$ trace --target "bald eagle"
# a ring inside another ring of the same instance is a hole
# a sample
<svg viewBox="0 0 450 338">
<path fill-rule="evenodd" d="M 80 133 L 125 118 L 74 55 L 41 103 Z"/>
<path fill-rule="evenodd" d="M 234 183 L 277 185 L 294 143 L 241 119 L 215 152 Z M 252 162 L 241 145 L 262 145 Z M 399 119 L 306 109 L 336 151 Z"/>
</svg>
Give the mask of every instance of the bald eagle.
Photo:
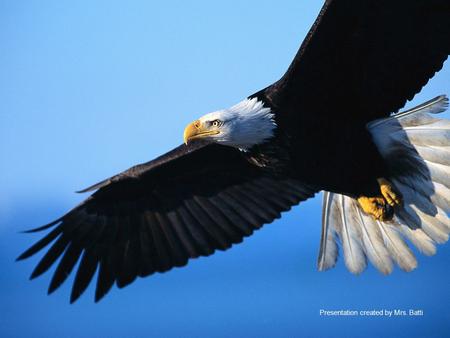
<svg viewBox="0 0 450 338">
<path fill-rule="evenodd" d="M 369 261 L 384 274 L 390 274 L 394 263 L 407 272 L 417 267 L 417 260 L 406 242 L 410 242 L 426 255 L 435 254 L 435 244 L 447 241 L 450 229 L 447 213 L 450 209 L 450 122 L 431 115 L 444 111 L 448 101 L 443 95 L 403 113 L 397 113 L 443 65 L 450 51 L 450 6 L 448 0 L 327 0 L 286 73 L 276 82 L 231 107 L 204 115 L 186 127 L 182 145 L 149 162 L 138 165 L 81 191 L 93 193 L 86 200 L 55 221 L 28 232 L 49 231 L 44 237 L 19 256 L 20 261 L 51 245 L 32 273 L 31 279 L 41 275 L 58 261 L 48 292 L 52 293 L 66 280 L 79 260 L 70 300 L 74 302 L 85 291 L 98 269 L 95 301 L 101 300 L 114 284 L 121 288 L 142 277 L 186 265 L 189 259 L 213 254 L 216 250 L 225 250 L 299 203 L 324 190 L 322 233 L 318 263 L 319 270 L 329 269 L 336 264 L 340 244 L 346 266 L 353 273 L 361 273 Z"/>
</svg>

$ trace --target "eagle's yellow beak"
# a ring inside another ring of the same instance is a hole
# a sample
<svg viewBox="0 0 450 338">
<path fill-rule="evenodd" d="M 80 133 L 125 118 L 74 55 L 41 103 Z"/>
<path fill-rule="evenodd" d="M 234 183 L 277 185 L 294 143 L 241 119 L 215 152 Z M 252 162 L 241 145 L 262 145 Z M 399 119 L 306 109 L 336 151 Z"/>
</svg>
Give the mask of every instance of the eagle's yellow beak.
<svg viewBox="0 0 450 338">
<path fill-rule="evenodd" d="M 217 134 L 220 132 L 217 130 L 211 130 L 210 127 L 205 126 L 205 125 L 198 120 L 195 121 L 187 125 L 184 131 L 184 144 L 188 144 L 191 140 Z"/>
</svg>

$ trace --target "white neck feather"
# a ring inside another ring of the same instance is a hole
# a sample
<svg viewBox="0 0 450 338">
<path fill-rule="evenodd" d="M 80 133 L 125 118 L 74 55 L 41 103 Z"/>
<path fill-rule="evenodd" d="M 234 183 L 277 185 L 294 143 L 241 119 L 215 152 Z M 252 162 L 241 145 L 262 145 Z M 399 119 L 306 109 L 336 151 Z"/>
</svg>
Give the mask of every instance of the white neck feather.
<svg viewBox="0 0 450 338">
<path fill-rule="evenodd" d="M 215 140 L 218 143 L 238 148 L 245 151 L 253 146 L 264 142 L 273 137 L 276 126 L 274 119 L 274 115 L 269 108 L 263 106 L 263 102 L 255 98 L 250 99 L 246 99 L 231 107 L 230 108 L 210 113 L 202 117 L 201 120 L 210 120 L 219 119 L 223 121 L 222 131 Z"/>
</svg>

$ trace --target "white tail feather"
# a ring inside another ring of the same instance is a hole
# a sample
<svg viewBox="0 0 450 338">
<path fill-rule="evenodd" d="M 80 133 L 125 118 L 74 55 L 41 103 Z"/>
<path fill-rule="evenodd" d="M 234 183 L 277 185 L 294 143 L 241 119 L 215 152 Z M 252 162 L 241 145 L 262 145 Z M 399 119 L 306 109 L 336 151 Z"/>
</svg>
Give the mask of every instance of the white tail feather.
<svg viewBox="0 0 450 338">
<path fill-rule="evenodd" d="M 353 211 L 357 217 L 357 223 L 361 229 L 363 245 L 365 250 L 365 252 L 369 259 L 375 266 L 378 270 L 384 274 L 390 274 L 393 268 L 391 259 L 386 247 L 385 247 L 382 235 L 377 226 L 374 220 L 369 218 L 364 219 L 361 211 L 359 207 L 356 203 L 352 203 Z"/>
<path fill-rule="evenodd" d="M 423 146 L 444 146 L 448 145 L 448 141 L 450 138 L 450 129 L 445 128 L 430 128 L 426 127 L 408 127 L 407 132 L 408 137 L 409 141 L 414 145 Z"/>
<path fill-rule="evenodd" d="M 323 271 L 331 268 L 335 266 L 338 256 L 338 249 L 336 241 L 334 237 L 334 232 L 331 226 L 329 226 L 330 222 L 331 212 L 331 204 L 330 202 L 333 198 L 333 193 L 328 192 L 324 192 L 323 202 L 322 219 L 322 231 L 321 240 L 318 259 L 318 267 L 319 271 Z"/>
<path fill-rule="evenodd" d="M 376 221 L 378 227 L 381 233 L 387 250 L 396 263 L 402 270 L 407 271 L 411 271 L 417 267 L 417 261 L 410 249 L 401 237 L 398 230 L 394 225 L 385 223 L 381 223 L 380 221 Z"/>
<path fill-rule="evenodd" d="M 415 147 L 419 155 L 425 160 L 434 163 L 441 164 L 446 166 L 450 166 L 450 147 L 444 147 L 426 146 L 422 146 L 416 145 Z"/>
<path fill-rule="evenodd" d="M 448 241 L 450 230 L 450 219 L 447 214 L 450 210 L 450 121 L 433 117 L 429 114 L 436 114 L 444 111 L 448 106 L 448 99 L 443 95 L 409 110 L 371 123 L 367 126 L 381 154 L 396 173 L 390 180 L 403 195 L 404 206 L 396 210 L 395 218 L 388 222 L 377 221 L 361 211 L 355 199 L 334 193 L 325 193 L 323 209 L 324 213 L 321 246 L 319 253 L 319 271 L 334 267 L 338 255 L 337 240 L 341 240 L 346 267 L 352 272 L 358 274 L 366 268 L 367 259 L 381 272 L 385 274 L 391 273 L 393 260 L 402 270 L 411 271 L 417 267 L 417 260 L 405 241 L 409 241 L 424 255 L 435 255 L 436 245 Z M 402 156 L 398 156 L 400 150 Z"/>
<path fill-rule="evenodd" d="M 450 189 L 449 189 L 445 186 L 439 183 L 433 181 L 433 185 L 435 193 L 434 194 L 431 198 L 432 202 L 438 207 L 442 209 L 444 213 L 450 212 Z"/>
<path fill-rule="evenodd" d="M 411 229 L 408 225 L 404 225 L 402 221 L 398 221 L 395 225 L 398 227 L 400 232 L 404 236 L 422 253 L 428 256 L 433 256 L 436 252 L 436 248 L 434 243 L 432 239 L 421 229 Z M 399 218 L 396 219 L 399 220 Z"/>
<path fill-rule="evenodd" d="M 430 162 L 425 160 L 424 162 L 426 163 L 430 173 L 430 175 L 433 181 L 441 184 L 449 188 L 450 188 L 450 167 L 445 166 L 440 164 Z"/>
<path fill-rule="evenodd" d="M 347 267 L 352 273 L 358 274 L 365 270 L 367 265 L 360 238 L 359 229 L 353 226 L 349 217 L 350 204 L 351 200 L 346 196 L 342 195 L 338 195 L 340 198 L 340 205 L 339 209 L 341 220 L 341 231 L 337 233 L 339 234 L 343 245 L 344 257 L 345 263 Z"/>
</svg>

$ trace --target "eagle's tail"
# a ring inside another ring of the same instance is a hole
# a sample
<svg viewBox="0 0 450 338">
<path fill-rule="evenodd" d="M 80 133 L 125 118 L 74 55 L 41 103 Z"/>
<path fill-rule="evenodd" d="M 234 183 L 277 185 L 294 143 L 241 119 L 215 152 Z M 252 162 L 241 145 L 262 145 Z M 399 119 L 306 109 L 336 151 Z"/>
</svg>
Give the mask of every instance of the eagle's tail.
<svg viewBox="0 0 450 338">
<path fill-rule="evenodd" d="M 443 112 L 448 106 L 448 99 L 444 96 L 440 96 L 414 108 L 387 118 L 374 121 L 369 124 L 368 128 L 381 154 L 388 164 L 391 174 L 388 180 L 393 183 L 403 196 L 403 206 L 396 209 L 393 220 L 388 222 L 380 222 L 362 212 L 356 200 L 346 196 L 328 192 L 324 192 L 322 228 L 322 236 L 318 261 L 318 270 L 325 270 L 335 266 L 338 254 L 337 240 L 341 242 L 346 266 L 352 272 L 358 274 L 366 268 L 368 259 L 381 273 L 388 274 L 392 271 L 394 261 L 402 270 L 411 271 L 417 266 L 417 259 L 404 240 L 409 240 L 424 255 L 433 255 L 436 251 L 435 245 L 448 241 L 450 230 L 450 220 L 447 214 L 450 210 L 450 120 L 436 118 L 429 115 Z"/>
</svg>

